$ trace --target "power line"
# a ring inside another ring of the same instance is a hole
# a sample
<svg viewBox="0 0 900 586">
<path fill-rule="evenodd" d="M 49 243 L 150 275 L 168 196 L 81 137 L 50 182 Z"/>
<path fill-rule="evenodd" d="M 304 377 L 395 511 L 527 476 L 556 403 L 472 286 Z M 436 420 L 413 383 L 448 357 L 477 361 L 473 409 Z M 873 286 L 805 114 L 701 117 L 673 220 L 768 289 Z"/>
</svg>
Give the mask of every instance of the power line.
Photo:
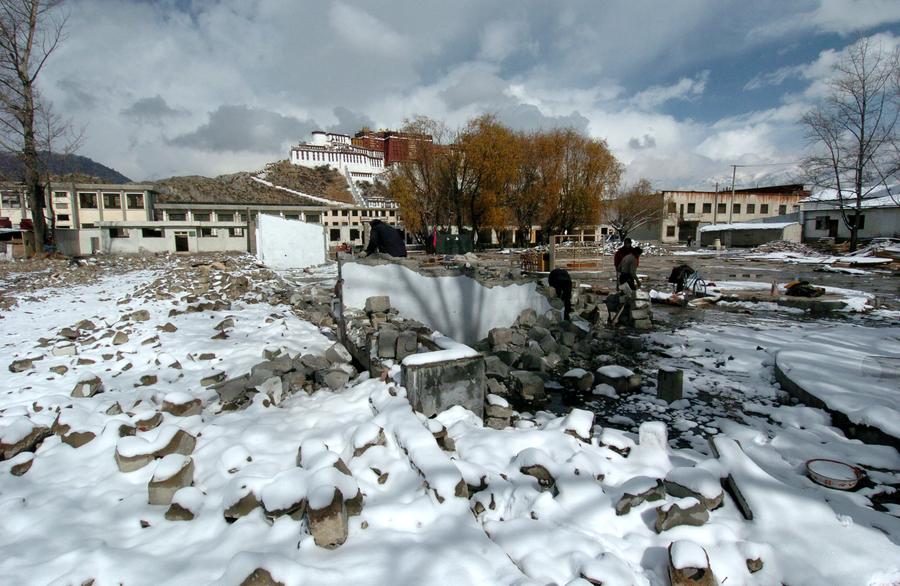
<svg viewBox="0 0 900 586">
<path fill-rule="evenodd" d="M 797 165 L 802 163 L 802 161 L 797 161 L 793 162 L 777 163 L 753 164 L 733 165 L 728 165 L 736 168 L 758 167 L 775 166 L 784 166 Z"/>
</svg>

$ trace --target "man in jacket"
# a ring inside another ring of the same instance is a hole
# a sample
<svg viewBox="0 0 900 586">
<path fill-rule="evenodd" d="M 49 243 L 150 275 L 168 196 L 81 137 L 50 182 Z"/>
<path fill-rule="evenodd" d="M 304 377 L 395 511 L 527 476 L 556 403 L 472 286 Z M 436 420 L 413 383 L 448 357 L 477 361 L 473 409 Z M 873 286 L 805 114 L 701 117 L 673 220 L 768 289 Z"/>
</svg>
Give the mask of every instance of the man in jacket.
<svg viewBox="0 0 900 586">
<path fill-rule="evenodd" d="M 621 263 L 625 256 L 629 254 L 633 250 L 632 245 L 632 238 L 625 238 L 622 246 L 615 251 L 613 259 L 615 271 L 618 277 L 620 270 L 619 268 Z"/>
<path fill-rule="evenodd" d="M 632 249 L 622 260 L 619 266 L 619 274 L 618 283 L 621 284 L 627 283 L 632 290 L 636 290 L 641 286 L 637 276 L 637 270 L 639 258 L 642 253 L 642 249 L 638 247 Z"/>
<path fill-rule="evenodd" d="M 368 245 L 365 251 L 365 255 L 369 255 L 375 252 L 381 252 L 396 257 L 406 257 L 407 253 L 403 236 L 400 231 L 386 224 L 380 220 L 376 219 L 371 221 L 370 226 L 370 232 Z"/>
</svg>

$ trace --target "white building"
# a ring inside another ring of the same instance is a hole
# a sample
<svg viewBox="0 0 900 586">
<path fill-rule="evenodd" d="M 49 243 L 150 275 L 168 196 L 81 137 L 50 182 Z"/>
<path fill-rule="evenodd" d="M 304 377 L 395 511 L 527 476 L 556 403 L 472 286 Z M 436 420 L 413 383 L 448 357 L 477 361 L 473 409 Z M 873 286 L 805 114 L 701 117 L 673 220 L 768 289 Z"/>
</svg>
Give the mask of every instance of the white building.
<svg viewBox="0 0 900 586">
<path fill-rule="evenodd" d="M 800 202 L 800 210 L 804 241 L 813 241 L 823 238 L 832 238 L 838 241 L 850 240 L 850 231 L 843 219 L 836 190 L 819 190 Z M 862 201 L 859 219 L 858 238 L 864 240 L 881 237 L 889 237 L 900 238 L 900 183 L 889 186 L 877 188 L 871 191 Z M 851 222 L 856 201 L 845 196 L 844 206 L 847 217 Z"/>
<path fill-rule="evenodd" d="M 322 131 L 313 131 L 311 142 L 305 142 L 291 148 L 289 160 L 292 164 L 313 168 L 326 165 L 344 174 L 350 182 L 366 181 L 371 182 L 375 176 L 385 172 L 384 153 L 352 145 L 350 136 L 336 133 L 329 133 Z"/>
</svg>

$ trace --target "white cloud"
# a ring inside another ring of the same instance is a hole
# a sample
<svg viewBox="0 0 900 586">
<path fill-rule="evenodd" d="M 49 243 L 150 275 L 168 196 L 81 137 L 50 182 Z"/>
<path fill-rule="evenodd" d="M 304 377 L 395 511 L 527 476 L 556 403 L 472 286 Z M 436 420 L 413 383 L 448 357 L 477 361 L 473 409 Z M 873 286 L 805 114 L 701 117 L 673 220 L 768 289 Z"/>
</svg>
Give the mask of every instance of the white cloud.
<svg viewBox="0 0 900 586">
<path fill-rule="evenodd" d="M 693 78 L 683 78 L 674 84 L 666 86 L 654 86 L 640 92 L 632 100 L 637 107 L 646 110 L 654 109 L 672 100 L 689 100 L 697 97 L 704 92 L 710 71 L 704 70 Z"/>
<path fill-rule="evenodd" d="M 747 36 L 765 38 L 780 37 L 808 30 L 824 33 L 835 33 L 846 35 L 888 24 L 900 22 L 900 4 L 894 0 L 819 0 L 814 9 L 790 15 L 782 19 L 753 28 Z"/>
</svg>

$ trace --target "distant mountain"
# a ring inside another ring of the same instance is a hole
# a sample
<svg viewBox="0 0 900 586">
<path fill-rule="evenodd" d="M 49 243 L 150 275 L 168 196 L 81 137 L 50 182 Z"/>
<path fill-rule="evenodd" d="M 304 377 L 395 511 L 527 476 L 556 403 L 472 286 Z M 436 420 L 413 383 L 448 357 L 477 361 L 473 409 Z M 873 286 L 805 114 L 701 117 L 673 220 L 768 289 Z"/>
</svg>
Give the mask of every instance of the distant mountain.
<svg viewBox="0 0 900 586">
<path fill-rule="evenodd" d="M 118 172 L 87 157 L 72 154 L 66 155 L 54 153 L 49 157 L 47 152 L 39 153 L 43 166 L 49 164 L 50 174 L 56 178 L 81 182 L 116 183 L 130 183 L 130 179 Z M 17 155 L 5 152 L 0 152 L 0 179 L 8 181 L 24 181 L 24 168 Z"/>
</svg>

